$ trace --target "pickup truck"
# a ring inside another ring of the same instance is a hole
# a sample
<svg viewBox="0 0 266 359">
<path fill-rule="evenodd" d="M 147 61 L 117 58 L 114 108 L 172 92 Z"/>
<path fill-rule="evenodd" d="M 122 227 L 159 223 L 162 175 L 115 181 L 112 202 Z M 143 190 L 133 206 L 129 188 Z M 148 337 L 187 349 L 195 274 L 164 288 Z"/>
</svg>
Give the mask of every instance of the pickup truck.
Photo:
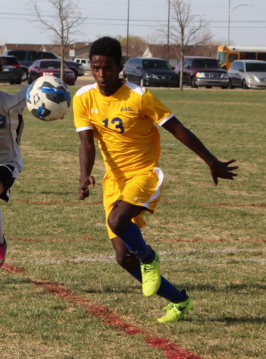
<svg viewBox="0 0 266 359">
<path fill-rule="evenodd" d="M 56 59 L 56 60 L 60 59 L 58 56 L 51 52 L 41 51 L 16 50 L 9 50 L 4 53 L 5 56 L 9 56 L 11 55 L 16 57 L 21 68 L 21 81 L 27 81 L 28 77 L 28 70 L 29 66 L 31 66 L 34 61 L 42 59 Z M 75 73 L 75 80 L 76 80 L 78 76 L 83 76 L 85 73 L 84 69 L 82 65 L 73 61 L 69 61 L 65 60 L 65 64 Z"/>
</svg>

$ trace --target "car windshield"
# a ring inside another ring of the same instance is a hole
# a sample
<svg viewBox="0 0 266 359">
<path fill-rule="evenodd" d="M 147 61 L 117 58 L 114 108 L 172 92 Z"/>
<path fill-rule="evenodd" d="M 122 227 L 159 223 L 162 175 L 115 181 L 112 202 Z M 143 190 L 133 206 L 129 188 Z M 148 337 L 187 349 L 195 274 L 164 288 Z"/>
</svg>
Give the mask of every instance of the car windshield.
<svg viewBox="0 0 266 359">
<path fill-rule="evenodd" d="M 61 65 L 61 62 L 53 61 L 42 61 L 40 67 L 44 69 L 60 69 Z M 65 64 L 64 67 L 65 68 L 66 68 Z"/>
<path fill-rule="evenodd" d="M 169 63 L 165 61 L 161 60 L 143 60 L 143 69 L 146 70 L 171 70 L 171 67 Z"/>
<path fill-rule="evenodd" d="M 253 62 L 255 63 L 246 63 L 246 72 L 266 72 L 266 62 L 264 63 L 257 63 Z"/>
<path fill-rule="evenodd" d="M 221 68 L 221 67 L 216 59 L 195 59 L 193 62 L 193 68 Z"/>
<path fill-rule="evenodd" d="M 9 65 L 17 65 L 18 63 L 16 58 L 14 57 L 1 57 L 2 61 L 3 61 L 4 65 L 8 66 Z"/>
</svg>

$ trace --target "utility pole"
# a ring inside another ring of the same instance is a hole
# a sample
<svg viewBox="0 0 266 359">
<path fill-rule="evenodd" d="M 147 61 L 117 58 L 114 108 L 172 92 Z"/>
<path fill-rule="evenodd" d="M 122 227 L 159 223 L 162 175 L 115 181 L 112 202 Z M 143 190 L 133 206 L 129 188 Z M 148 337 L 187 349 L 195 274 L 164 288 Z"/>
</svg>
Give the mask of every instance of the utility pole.
<svg viewBox="0 0 266 359">
<path fill-rule="evenodd" d="M 130 0 L 128 0 L 128 7 L 127 22 L 127 49 L 126 62 L 128 59 L 128 50 L 129 34 L 129 14 L 130 4 Z"/>
<path fill-rule="evenodd" d="M 168 26 L 167 41 L 167 62 L 169 62 L 169 42 L 170 26 L 170 1 L 172 0 L 169 0 L 168 3 Z"/>
</svg>

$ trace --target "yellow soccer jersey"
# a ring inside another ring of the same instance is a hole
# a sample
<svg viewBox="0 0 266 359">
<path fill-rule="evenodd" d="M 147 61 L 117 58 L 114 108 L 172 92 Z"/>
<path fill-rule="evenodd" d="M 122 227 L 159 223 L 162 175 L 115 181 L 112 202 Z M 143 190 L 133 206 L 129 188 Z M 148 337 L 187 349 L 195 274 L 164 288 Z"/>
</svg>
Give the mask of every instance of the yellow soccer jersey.
<svg viewBox="0 0 266 359">
<path fill-rule="evenodd" d="M 147 90 L 129 82 L 125 82 L 116 93 L 108 97 L 101 94 L 96 83 L 82 88 L 76 93 L 73 100 L 74 120 L 77 132 L 90 129 L 94 130 L 94 136 L 98 141 L 107 171 L 111 171 L 117 176 L 129 175 L 137 172 L 154 168 L 159 166 L 158 161 L 160 154 L 160 139 L 159 132 L 155 124 L 156 123 L 160 126 L 174 116 L 158 99 Z"/>
</svg>

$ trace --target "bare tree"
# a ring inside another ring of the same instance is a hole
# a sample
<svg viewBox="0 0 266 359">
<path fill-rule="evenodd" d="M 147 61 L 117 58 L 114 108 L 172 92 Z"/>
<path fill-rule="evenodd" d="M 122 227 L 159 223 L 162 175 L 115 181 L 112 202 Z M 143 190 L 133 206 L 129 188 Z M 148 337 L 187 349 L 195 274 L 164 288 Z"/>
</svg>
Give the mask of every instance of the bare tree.
<svg viewBox="0 0 266 359">
<path fill-rule="evenodd" d="M 81 26 L 86 18 L 81 16 L 81 14 L 78 9 L 78 1 L 66 0 L 45 0 L 46 8 L 49 8 L 53 14 L 49 16 L 49 18 L 41 13 L 40 4 L 40 0 L 30 0 L 29 3 L 34 6 L 32 7 L 35 18 L 33 21 L 41 24 L 41 30 L 52 32 L 53 43 L 61 46 L 61 79 L 63 79 L 64 70 L 64 56 L 66 47 L 70 45 L 75 41 L 74 36 L 80 33 Z"/>
<path fill-rule="evenodd" d="M 210 22 L 203 19 L 202 15 L 192 15 L 192 10 L 190 0 L 167 0 L 170 4 L 170 8 L 171 20 L 169 30 L 169 41 L 172 45 L 176 45 L 177 53 L 179 53 L 179 57 L 181 62 L 180 77 L 180 90 L 183 91 L 183 72 L 184 56 L 191 46 L 203 45 L 204 43 L 212 38 L 211 32 L 206 32 L 199 35 L 199 32 L 205 28 Z M 168 25 L 164 25 L 157 29 L 167 37 L 168 31 Z"/>
</svg>

